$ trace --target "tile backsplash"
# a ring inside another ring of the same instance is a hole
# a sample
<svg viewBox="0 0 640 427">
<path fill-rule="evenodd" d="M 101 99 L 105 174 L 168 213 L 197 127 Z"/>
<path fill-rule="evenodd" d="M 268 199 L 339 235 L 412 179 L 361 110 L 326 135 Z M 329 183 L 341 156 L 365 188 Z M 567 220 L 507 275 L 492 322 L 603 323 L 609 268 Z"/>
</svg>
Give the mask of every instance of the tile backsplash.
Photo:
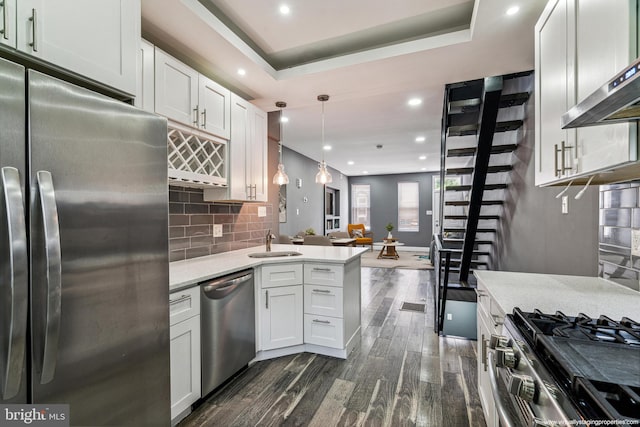
<svg viewBox="0 0 640 427">
<path fill-rule="evenodd" d="M 270 203 L 236 203 L 204 202 L 202 189 L 169 186 L 169 239 L 170 261 L 176 261 L 260 245 L 264 243 L 266 234 L 269 229 L 277 230 L 277 224 L 273 224 L 273 209 Z M 223 237 L 213 237 L 213 224 L 223 224 Z M 266 216 L 258 217 L 258 209 L 262 206 L 266 207 Z"/>
<path fill-rule="evenodd" d="M 632 240 L 633 230 L 640 230 L 640 180 L 625 183 L 600 186 L 599 211 L 599 276 L 616 282 L 640 292 L 640 256 L 632 255 Z"/>
</svg>

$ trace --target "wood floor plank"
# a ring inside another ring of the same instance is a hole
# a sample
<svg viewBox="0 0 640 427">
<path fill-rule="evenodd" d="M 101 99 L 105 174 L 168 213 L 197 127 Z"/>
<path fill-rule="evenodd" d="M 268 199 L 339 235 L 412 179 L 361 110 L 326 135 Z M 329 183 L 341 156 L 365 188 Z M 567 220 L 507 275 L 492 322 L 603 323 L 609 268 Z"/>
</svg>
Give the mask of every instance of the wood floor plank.
<svg viewBox="0 0 640 427">
<path fill-rule="evenodd" d="M 400 380 L 396 388 L 394 407 L 391 421 L 391 425 L 398 426 L 415 425 L 417 421 L 417 415 L 420 398 L 420 382 L 421 356 L 421 352 L 406 351 L 402 368 Z"/>
<path fill-rule="evenodd" d="M 440 358 L 437 356 L 433 356 L 422 354 L 421 367 L 419 380 L 422 381 L 431 383 L 436 384 L 441 384 L 442 371 L 440 365 Z"/>
<path fill-rule="evenodd" d="M 459 357 L 456 344 L 456 339 L 449 337 L 442 337 L 440 340 L 440 354 L 442 370 L 448 372 L 460 373 L 460 366 L 458 358 Z"/>
<path fill-rule="evenodd" d="M 363 367 L 363 375 L 360 375 L 356 382 L 354 390 L 345 408 L 359 412 L 365 412 L 367 409 L 369 404 L 378 379 L 382 377 L 387 366 L 384 358 L 369 356 L 366 360 Z"/>
<path fill-rule="evenodd" d="M 313 417 L 309 423 L 309 427 L 325 427 L 338 425 L 340 419 L 345 412 L 345 405 L 355 386 L 353 382 L 336 378 L 318 408 L 314 413 Z"/>
<path fill-rule="evenodd" d="M 393 302 L 393 298 L 385 297 L 376 311 L 376 313 L 372 319 L 369 325 L 372 326 L 382 326 L 384 322 L 387 317 L 389 310 Z"/>
<path fill-rule="evenodd" d="M 441 392 L 442 412 L 443 420 L 447 421 L 448 425 L 459 427 L 465 427 L 469 426 L 467 410 L 462 383 L 461 374 L 450 372 L 442 372 L 443 379 Z"/>
<path fill-rule="evenodd" d="M 455 425 L 450 423 L 443 423 L 442 399 L 442 389 L 440 384 L 436 384 L 424 382 L 420 382 L 420 397 L 417 416 L 417 425 L 421 426 L 430 427 L 453 426 Z"/>
<path fill-rule="evenodd" d="M 460 357 L 463 387 L 467 409 L 469 422 L 470 426 L 484 426 L 486 425 L 480 399 L 477 390 L 478 379 L 477 372 L 477 358 Z"/>
</svg>

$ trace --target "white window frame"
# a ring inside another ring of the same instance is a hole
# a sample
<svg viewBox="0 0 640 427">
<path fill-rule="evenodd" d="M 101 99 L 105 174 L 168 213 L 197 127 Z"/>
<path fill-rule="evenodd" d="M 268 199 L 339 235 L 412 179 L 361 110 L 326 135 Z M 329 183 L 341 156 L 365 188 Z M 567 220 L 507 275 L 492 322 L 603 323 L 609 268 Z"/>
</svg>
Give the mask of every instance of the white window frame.
<svg viewBox="0 0 640 427">
<path fill-rule="evenodd" d="M 419 182 L 411 181 L 413 182 L 398 182 L 398 210 L 397 214 L 398 222 L 398 231 L 403 232 L 420 232 L 419 198 L 420 194 Z M 407 220 L 411 220 L 411 224 L 406 223 Z"/>
<path fill-rule="evenodd" d="M 371 189 L 369 184 L 351 184 L 351 223 L 363 223 L 368 231 L 371 229 Z M 358 194 L 365 191 L 366 187 L 366 197 L 362 194 Z M 366 211 L 363 216 L 362 210 Z M 364 215 L 365 220 L 361 219 Z"/>
</svg>

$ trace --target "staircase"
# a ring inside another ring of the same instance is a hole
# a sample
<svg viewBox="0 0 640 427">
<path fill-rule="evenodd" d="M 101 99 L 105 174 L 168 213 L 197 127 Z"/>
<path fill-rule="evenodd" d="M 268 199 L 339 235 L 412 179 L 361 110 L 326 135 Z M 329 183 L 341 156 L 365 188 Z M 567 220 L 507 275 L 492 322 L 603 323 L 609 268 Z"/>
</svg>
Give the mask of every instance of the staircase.
<svg viewBox="0 0 640 427">
<path fill-rule="evenodd" d="M 475 283 L 472 273 L 474 269 L 491 269 L 494 249 L 500 233 L 500 224 L 505 211 L 506 196 L 510 188 L 510 178 L 513 168 L 513 152 L 517 149 L 526 112 L 525 103 L 529 100 L 533 77 L 532 71 L 445 85 L 441 140 L 441 165 L 440 182 L 445 184 L 440 186 L 440 240 L 444 252 L 448 252 L 450 257 L 449 269 L 444 276 L 449 278 L 444 287 L 473 290 Z M 439 289 L 440 305 L 439 309 L 442 321 L 447 297 L 447 289 Z M 438 329 L 442 332 L 442 323 Z"/>
</svg>

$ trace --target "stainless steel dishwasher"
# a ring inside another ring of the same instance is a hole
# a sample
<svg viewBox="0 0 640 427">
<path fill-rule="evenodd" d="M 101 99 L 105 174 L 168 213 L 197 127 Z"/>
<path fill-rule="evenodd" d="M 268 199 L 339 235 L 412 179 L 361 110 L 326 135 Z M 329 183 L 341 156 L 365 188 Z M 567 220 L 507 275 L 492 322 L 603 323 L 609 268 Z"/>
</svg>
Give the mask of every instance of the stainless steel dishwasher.
<svg viewBox="0 0 640 427">
<path fill-rule="evenodd" d="M 256 352 L 255 339 L 255 311 L 253 271 L 249 269 L 210 281 L 200 283 L 201 295 L 201 314 L 202 396 L 206 395 L 248 364 L 255 356 Z"/>
</svg>

